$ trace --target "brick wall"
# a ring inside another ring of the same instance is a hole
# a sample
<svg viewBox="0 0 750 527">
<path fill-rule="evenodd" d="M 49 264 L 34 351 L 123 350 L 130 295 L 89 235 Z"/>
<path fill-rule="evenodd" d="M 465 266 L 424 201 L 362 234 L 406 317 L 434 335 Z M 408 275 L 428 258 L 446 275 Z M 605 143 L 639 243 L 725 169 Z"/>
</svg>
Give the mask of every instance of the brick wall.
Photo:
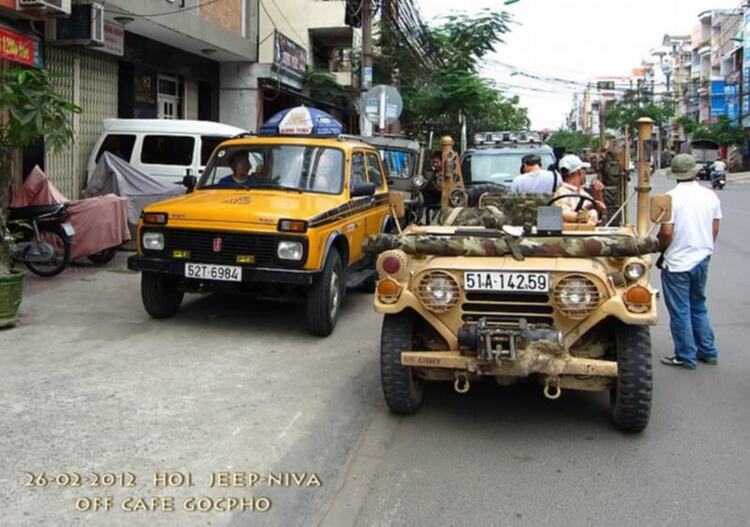
<svg viewBox="0 0 750 527">
<path fill-rule="evenodd" d="M 242 2 L 245 0 L 223 0 L 200 7 L 200 16 L 206 20 L 220 26 L 229 31 L 234 33 L 241 34 L 242 30 Z"/>
</svg>

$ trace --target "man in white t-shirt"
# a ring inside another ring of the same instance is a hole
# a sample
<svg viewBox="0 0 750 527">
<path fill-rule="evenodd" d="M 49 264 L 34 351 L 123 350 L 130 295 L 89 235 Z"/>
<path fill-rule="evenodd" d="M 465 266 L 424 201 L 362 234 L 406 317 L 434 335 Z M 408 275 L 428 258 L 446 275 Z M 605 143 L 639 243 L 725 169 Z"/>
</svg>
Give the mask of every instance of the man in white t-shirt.
<svg viewBox="0 0 750 527">
<path fill-rule="evenodd" d="M 716 365 L 718 353 L 706 303 L 706 288 L 709 262 L 719 230 L 722 213 L 719 199 L 714 192 L 700 185 L 695 179 L 699 169 L 691 155 L 679 154 L 671 161 L 671 172 L 678 185 L 668 193 L 672 198 L 673 215 L 669 222 L 662 225 L 658 236 L 664 253 L 664 262 L 661 274 L 664 296 L 670 315 L 670 327 L 675 347 L 674 355 L 661 358 L 664 364 L 695 370 L 697 361 Z"/>
<path fill-rule="evenodd" d="M 560 177 L 552 172 L 543 169 L 540 156 L 534 154 L 530 154 L 522 157 L 522 174 L 516 177 L 511 184 L 511 191 L 521 193 L 554 193 L 561 183 Z"/>
</svg>

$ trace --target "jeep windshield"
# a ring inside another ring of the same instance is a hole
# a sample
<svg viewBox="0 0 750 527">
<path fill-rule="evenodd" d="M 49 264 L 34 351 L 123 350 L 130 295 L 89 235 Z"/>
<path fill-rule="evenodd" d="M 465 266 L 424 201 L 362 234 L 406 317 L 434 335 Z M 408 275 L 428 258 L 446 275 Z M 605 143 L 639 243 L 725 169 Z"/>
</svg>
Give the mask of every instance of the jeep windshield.
<svg viewBox="0 0 750 527">
<path fill-rule="evenodd" d="M 236 146 L 219 149 L 212 157 L 198 184 L 198 189 L 281 190 L 333 194 L 341 194 L 343 186 L 343 176 L 344 158 L 342 150 L 331 148 L 299 145 L 253 145 L 251 146 Z"/>
<path fill-rule="evenodd" d="M 515 177 L 520 175 L 521 163 L 522 158 L 532 152 L 527 151 L 474 151 L 466 154 L 462 162 L 462 174 L 465 180 L 471 184 L 493 183 L 503 185 L 510 185 Z M 536 151 L 532 153 L 539 155 L 544 170 L 555 161 L 552 153 L 543 151 Z"/>
</svg>

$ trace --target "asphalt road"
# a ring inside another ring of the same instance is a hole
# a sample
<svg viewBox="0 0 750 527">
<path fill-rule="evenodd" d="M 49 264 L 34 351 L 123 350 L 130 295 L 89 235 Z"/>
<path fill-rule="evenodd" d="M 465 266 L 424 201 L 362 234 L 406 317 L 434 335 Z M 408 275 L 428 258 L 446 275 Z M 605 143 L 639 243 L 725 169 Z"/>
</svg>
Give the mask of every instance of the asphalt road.
<svg viewBox="0 0 750 527">
<path fill-rule="evenodd" d="M 502 388 L 487 383 L 461 397 L 446 385 L 431 386 L 421 413 L 407 418 L 390 416 L 381 397 L 377 362 L 380 317 L 372 312 L 369 295 L 351 294 L 334 336 L 321 340 L 306 335 L 302 308 L 218 297 L 193 297 L 176 317 L 163 321 L 150 321 L 141 308 L 136 274 L 125 271 L 123 257 L 104 269 L 77 266 L 54 280 L 27 280 L 20 327 L 0 333 L 0 504 L 2 525 L 211 525 L 215 526 L 294 525 L 644 525 L 709 525 L 750 526 L 750 422 L 745 402 L 750 393 L 750 368 L 743 343 L 750 340 L 746 271 L 750 244 L 750 186 L 731 183 L 721 194 L 725 216 L 709 283 L 710 303 L 720 350 L 720 365 L 687 372 L 655 364 L 655 397 L 651 425 L 641 436 L 615 432 L 608 420 L 607 395 L 566 392 L 559 401 L 547 401 L 536 384 Z M 186 498 L 200 497 L 269 497 L 273 506 L 266 512 L 185 512 Z M 304 483 L 270 487 L 267 479 L 251 487 L 209 487 L 210 473 L 217 472 L 295 473 Z M 81 488 L 51 483 L 45 487 L 27 488 L 25 471 L 53 475 L 78 472 L 84 476 Z M 174 497 L 176 512 L 124 512 L 126 498 Z M 91 473 L 131 471 L 137 479 L 134 487 L 92 487 Z M 154 472 L 192 473 L 193 486 L 153 487 Z M 664 309 L 661 324 L 652 331 L 655 358 L 672 351 Z M 76 512 L 82 498 L 102 498 L 98 512 Z M 103 510 L 106 496 L 113 499 L 112 511 Z M 657 179 L 657 190 L 670 185 Z"/>
</svg>

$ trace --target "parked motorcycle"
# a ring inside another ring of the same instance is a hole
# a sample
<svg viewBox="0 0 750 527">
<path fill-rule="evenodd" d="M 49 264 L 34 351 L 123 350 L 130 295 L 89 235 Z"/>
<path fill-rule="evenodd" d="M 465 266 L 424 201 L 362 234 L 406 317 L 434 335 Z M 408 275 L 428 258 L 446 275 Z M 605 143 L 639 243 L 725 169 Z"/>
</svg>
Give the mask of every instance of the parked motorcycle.
<svg viewBox="0 0 750 527">
<path fill-rule="evenodd" d="M 55 276 L 63 271 L 69 263 L 74 232 L 72 225 L 65 221 L 67 213 L 67 204 L 56 204 L 54 205 L 36 205 L 23 207 L 9 208 L 8 229 L 15 242 L 11 248 L 11 255 L 14 261 L 24 263 L 29 270 L 35 274 L 45 277 Z"/>
<path fill-rule="evenodd" d="M 713 171 L 710 176 L 711 184 L 712 184 L 712 188 L 716 190 L 720 190 L 724 188 L 726 184 L 726 172 Z"/>
</svg>

